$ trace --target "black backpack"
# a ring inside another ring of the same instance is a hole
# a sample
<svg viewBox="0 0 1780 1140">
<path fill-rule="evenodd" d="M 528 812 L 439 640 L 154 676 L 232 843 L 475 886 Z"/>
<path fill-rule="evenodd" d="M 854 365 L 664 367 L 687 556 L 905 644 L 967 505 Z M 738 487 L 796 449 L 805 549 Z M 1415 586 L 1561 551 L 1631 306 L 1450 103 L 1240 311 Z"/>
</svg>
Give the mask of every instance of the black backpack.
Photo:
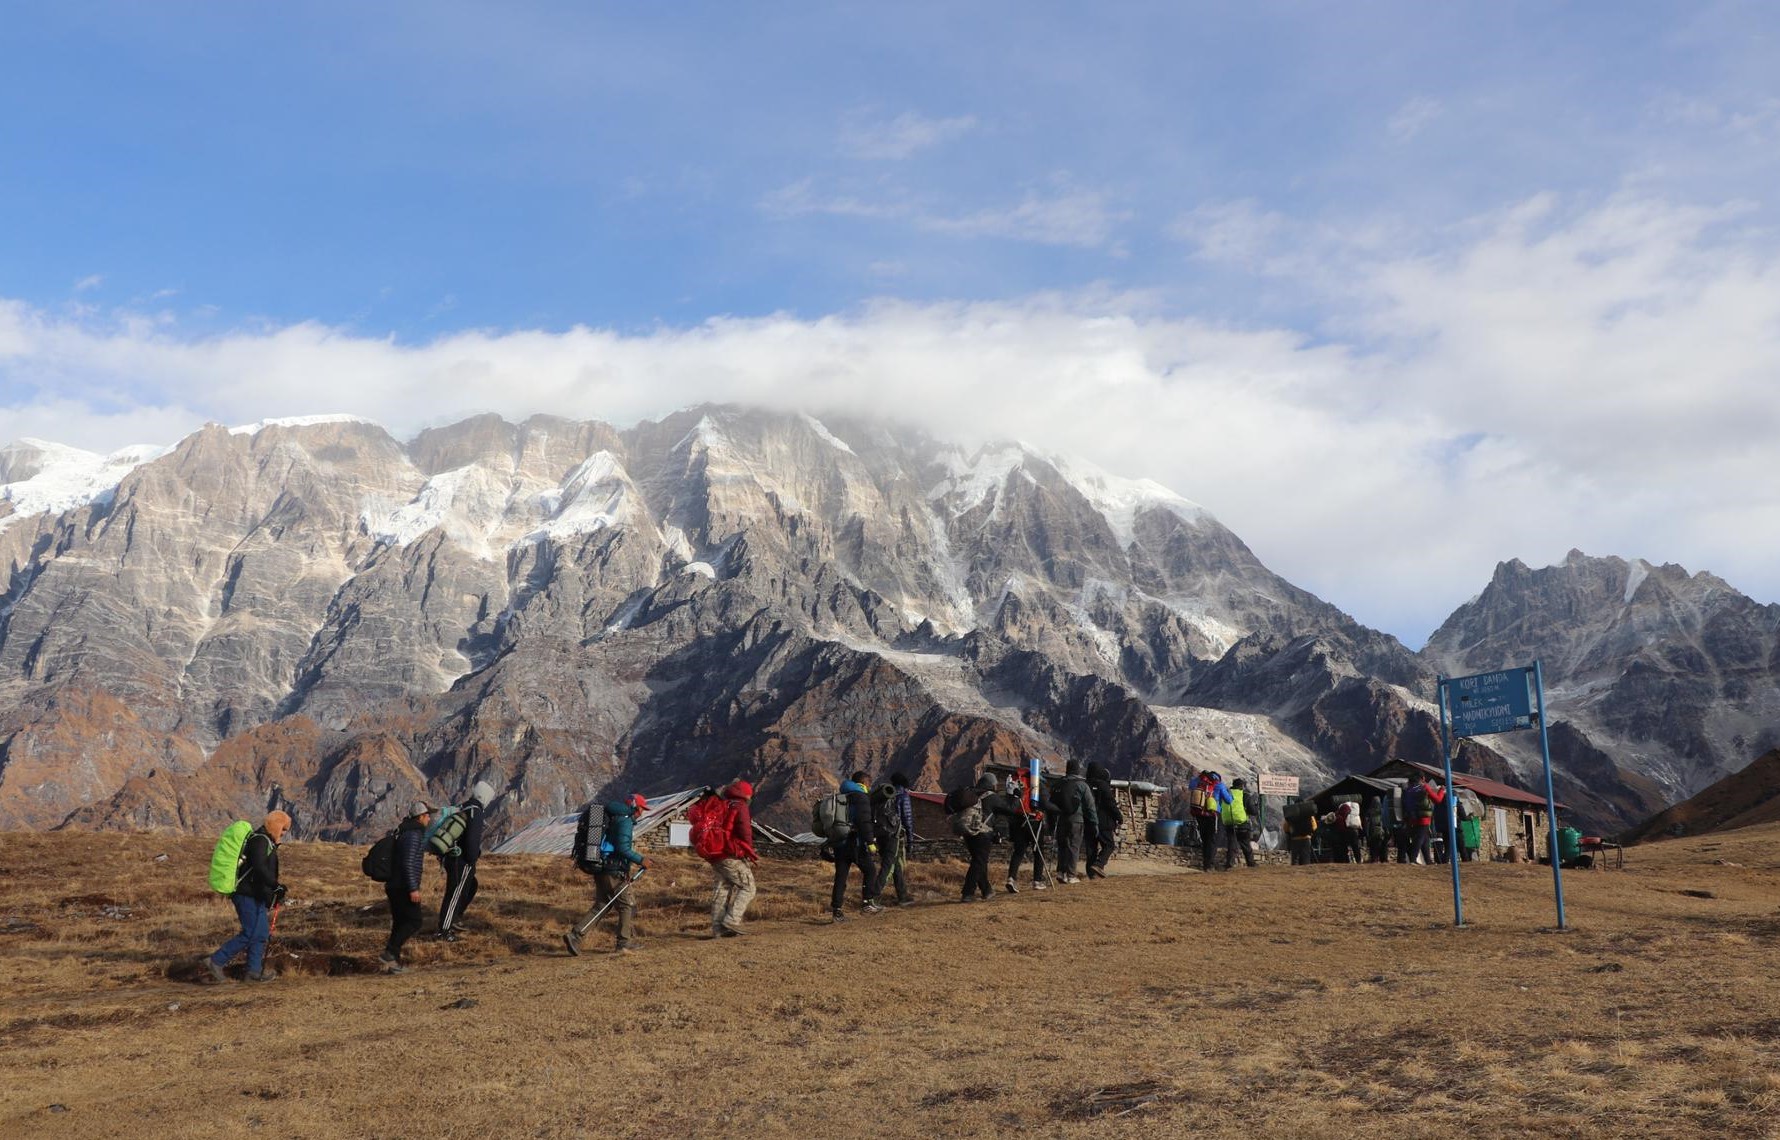
<svg viewBox="0 0 1780 1140">
<path fill-rule="evenodd" d="M 393 873 L 397 838 L 397 832 L 393 830 L 372 844 L 362 861 L 361 868 L 364 874 L 375 882 L 388 883 Z"/>
<path fill-rule="evenodd" d="M 576 869 L 583 873 L 593 875 L 602 873 L 607 869 L 606 830 L 607 821 L 604 804 L 590 803 L 584 809 L 578 821 L 571 855 Z"/>
</svg>

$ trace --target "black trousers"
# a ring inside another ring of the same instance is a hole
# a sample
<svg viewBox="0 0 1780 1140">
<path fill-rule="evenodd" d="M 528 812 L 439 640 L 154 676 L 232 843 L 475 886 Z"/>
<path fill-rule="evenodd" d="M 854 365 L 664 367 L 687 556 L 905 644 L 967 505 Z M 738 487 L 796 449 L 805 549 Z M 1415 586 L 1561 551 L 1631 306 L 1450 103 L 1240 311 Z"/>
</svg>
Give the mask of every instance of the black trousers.
<svg viewBox="0 0 1780 1140">
<path fill-rule="evenodd" d="M 384 952 L 400 961 L 402 946 L 423 927 L 423 913 L 420 904 L 411 900 L 408 892 L 392 884 L 386 884 L 386 896 L 391 916 L 391 930 Z"/>
<path fill-rule="evenodd" d="M 875 901 L 876 893 L 877 866 L 874 857 L 864 844 L 849 839 L 835 848 L 835 871 L 831 896 L 831 910 L 837 914 L 843 910 L 849 871 L 856 864 L 861 871 L 863 900 L 868 903 Z"/>
<path fill-rule="evenodd" d="M 1102 826 L 1087 834 L 1086 839 L 1086 865 L 1097 871 L 1103 871 L 1113 855 L 1116 847 L 1116 829 Z"/>
<path fill-rule="evenodd" d="M 1216 844 L 1218 820 L 1215 815 L 1194 817 L 1199 832 L 1202 861 L 1202 870 L 1209 871 L 1212 867 Z"/>
<path fill-rule="evenodd" d="M 970 860 L 963 884 L 963 896 L 968 898 L 975 889 L 984 898 L 991 897 L 991 892 L 988 869 L 993 837 L 992 833 L 965 837 L 963 841 Z"/>
<path fill-rule="evenodd" d="M 1350 828 L 1339 829 L 1339 846 L 1342 853 L 1342 861 L 1358 864 L 1364 862 L 1363 843 L 1361 830 Z"/>
<path fill-rule="evenodd" d="M 1246 865 L 1253 868 L 1256 864 L 1251 843 L 1248 825 L 1226 826 L 1225 831 L 1224 856 L 1223 865 L 1226 870 L 1232 867 L 1239 844 Z"/>
<path fill-rule="evenodd" d="M 1057 862 L 1059 875 L 1066 878 L 1075 877 L 1083 848 L 1085 825 L 1081 819 L 1067 819 L 1060 822 L 1057 829 Z"/>
<path fill-rule="evenodd" d="M 1013 845 L 1007 876 L 1010 881 L 1017 878 L 1020 867 L 1030 853 L 1035 884 L 1046 877 L 1046 864 L 1042 832 L 1038 827 L 1021 822 L 1012 825 L 1010 838 Z"/>
<path fill-rule="evenodd" d="M 476 894 L 478 886 L 475 863 L 458 857 L 447 856 L 441 860 L 446 878 L 445 890 L 438 917 L 438 928 L 441 933 L 448 931 L 458 924 Z"/>
<path fill-rule="evenodd" d="M 1292 837 L 1289 841 L 1290 856 L 1292 865 L 1308 865 L 1312 862 L 1310 854 L 1311 838 L 1307 837 Z"/>
<path fill-rule="evenodd" d="M 1381 834 L 1368 836 L 1369 850 L 1369 861 L 1373 863 L 1389 863 L 1389 847 L 1388 836 Z"/>
</svg>

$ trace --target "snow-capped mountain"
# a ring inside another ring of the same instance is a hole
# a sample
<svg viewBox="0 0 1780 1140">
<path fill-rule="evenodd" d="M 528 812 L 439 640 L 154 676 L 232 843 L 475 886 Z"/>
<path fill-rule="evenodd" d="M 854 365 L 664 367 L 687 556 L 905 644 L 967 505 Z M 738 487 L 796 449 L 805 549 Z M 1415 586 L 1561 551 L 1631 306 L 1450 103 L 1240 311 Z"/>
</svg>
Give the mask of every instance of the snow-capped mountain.
<svg viewBox="0 0 1780 1140">
<path fill-rule="evenodd" d="M 660 791 L 747 773 L 787 821 L 840 771 L 905 769 L 924 787 L 950 785 L 988 757 L 1097 758 L 1124 774 L 1173 779 L 1195 765 L 1294 771 L 1316 779 L 1438 749 L 1430 669 L 1410 651 L 1275 575 L 1205 509 L 1165 489 L 1012 443 L 970 450 L 884 424 L 707 406 L 628 428 L 539 416 L 518 424 L 481 416 L 399 441 L 377 425 L 342 416 L 201 429 L 169 449 L 131 449 L 106 458 L 29 442 L 0 452 L 0 827 L 117 824 L 203 827 L 276 801 L 314 833 L 362 836 L 417 793 L 449 798 L 480 777 L 502 789 L 496 821 L 566 811 L 609 785 Z M 1610 763 L 1570 799 L 1609 803 L 1617 820 L 1642 797 Z M 1511 761 L 1471 745 L 1465 763 L 1506 768 Z"/>
<path fill-rule="evenodd" d="M 1484 593 L 1458 609 L 1431 638 L 1423 656 L 1452 676 L 1541 661 L 1554 718 L 1566 723 L 1565 744 L 1571 767 L 1586 767 L 1587 757 L 1611 755 L 1617 764 L 1657 782 L 1663 804 L 1683 800 L 1780 744 L 1780 606 L 1758 604 L 1711 574 L 1616 557 L 1592 558 L 1574 549 L 1560 565 L 1535 570 L 1516 560 L 1500 564 Z M 1531 756 L 1517 757 L 1522 769 L 1530 766 Z"/>
</svg>

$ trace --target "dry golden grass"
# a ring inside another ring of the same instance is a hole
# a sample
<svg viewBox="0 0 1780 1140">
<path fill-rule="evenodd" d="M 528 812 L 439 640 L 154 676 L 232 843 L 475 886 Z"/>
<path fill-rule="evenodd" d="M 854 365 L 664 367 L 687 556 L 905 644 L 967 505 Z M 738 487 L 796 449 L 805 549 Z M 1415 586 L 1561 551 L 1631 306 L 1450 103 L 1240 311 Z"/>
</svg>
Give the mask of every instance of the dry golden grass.
<svg viewBox="0 0 1780 1140">
<path fill-rule="evenodd" d="M 1779 826 L 1633 849 L 1626 871 L 1566 875 L 1571 931 L 1557 934 L 1547 867 L 1467 866 L 1467 930 L 1453 930 L 1446 869 L 1335 866 L 1135 875 L 965 907 L 954 903 L 961 866 L 917 866 L 922 905 L 829 927 L 825 864 L 764 862 L 747 938 L 705 940 L 709 871 L 690 858 L 664 858 L 639 887 L 645 950 L 622 958 L 604 953 L 610 933 L 590 934 L 579 960 L 561 953 L 560 934 L 585 908 L 589 882 L 553 859 L 488 859 L 465 941 L 415 944 L 419 968 L 400 978 L 366 974 L 386 930 L 380 889 L 359 876 L 357 849 L 288 844 L 282 856 L 294 904 L 281 914 L 270 963 L 286 975 L 268 987 L 198 985 L 197 960 L 233 932 L 232 911 L 203 892 L 208 842 L 151 836 L 0 835 L 0 1135 L 37 1136 L 580 1136 L 1109 1134 L 1484 1136 L 1760 1136 L 1780 1108 L 1780 989 L 1774 983 Z"/>
</svg>

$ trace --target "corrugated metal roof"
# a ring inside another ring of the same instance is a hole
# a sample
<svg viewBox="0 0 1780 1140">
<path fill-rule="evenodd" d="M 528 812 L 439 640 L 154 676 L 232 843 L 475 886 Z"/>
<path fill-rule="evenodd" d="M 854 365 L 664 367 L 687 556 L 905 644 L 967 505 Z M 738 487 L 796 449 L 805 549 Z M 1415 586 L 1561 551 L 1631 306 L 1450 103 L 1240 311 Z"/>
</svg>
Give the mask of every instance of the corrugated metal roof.
<svg viewBox="0 0 1780 1140">
<path fill-rule="evenodd" d="M 1454 785 L 1472 790 L 1481 797 L 1546 807 L 1545 798 L 1501 782 L 1470 774 L 1454 772 Z M 1407 765 L 1443 781 L 1445 777 L 1442 769 L 1414 762 L 1402 761 Z M 1559 810 L 1568 810 L 1562 802 L 1555 804 Z"/>
<path fill-rule="evenodd" d="M 492 854 L 536 854 L 566 856 L 571 855 L 580 812 L 567 815 L 545 818 L 532 822 L 493 849 Z M 648 797 L 648 808 L 637 819 L 632 835 L 640 838 L 669 821 L 710 790 L 705 786 L 660 796 Z"/>
</svg>

